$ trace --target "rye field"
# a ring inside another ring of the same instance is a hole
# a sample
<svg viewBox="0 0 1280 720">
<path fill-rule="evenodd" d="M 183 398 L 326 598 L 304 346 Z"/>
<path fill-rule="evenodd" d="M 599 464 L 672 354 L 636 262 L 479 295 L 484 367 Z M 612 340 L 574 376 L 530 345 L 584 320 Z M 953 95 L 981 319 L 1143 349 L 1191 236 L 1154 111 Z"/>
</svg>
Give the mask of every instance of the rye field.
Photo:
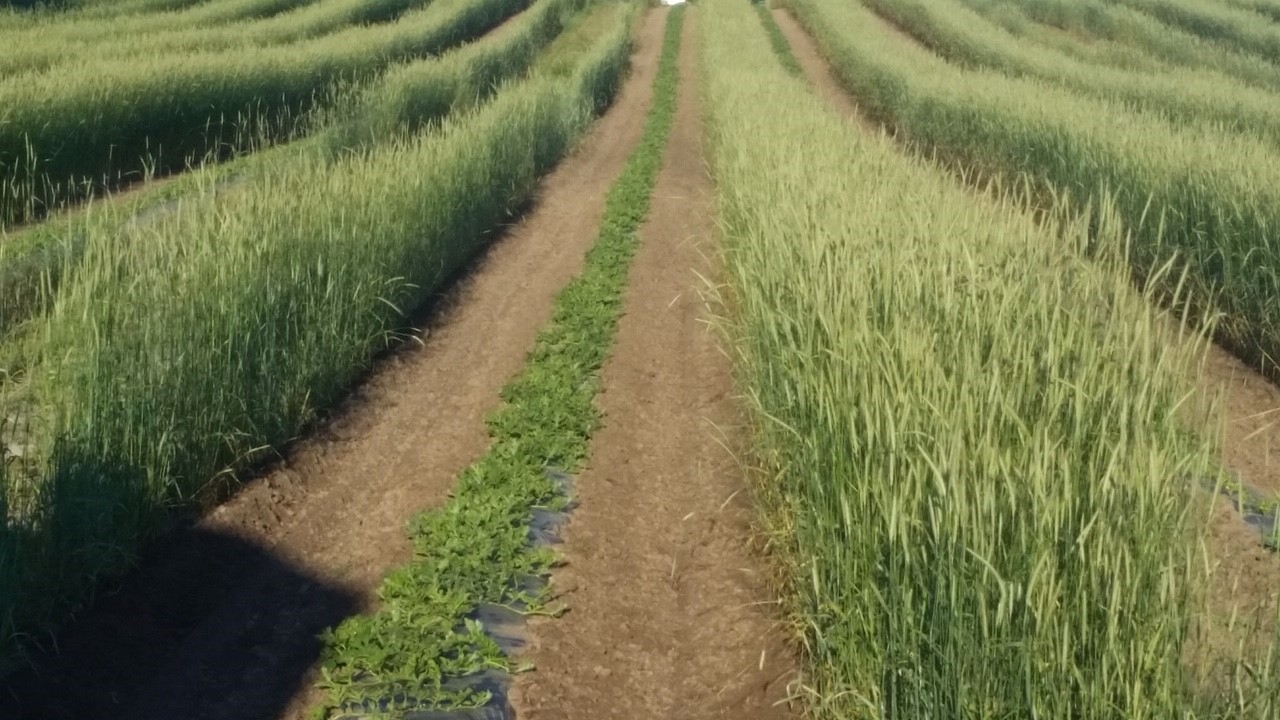
<svg viewBox="0 0 1280 720">
<path fill-rule="evenodd" d="M 1280 710 L 1280 0 L 693 0 L 672 5 L 626 0 L 78 0 L 35 5 L 0 5 L 0 718 L 709 718 L 872 720 L 1273 720 Z"/>
</svg>

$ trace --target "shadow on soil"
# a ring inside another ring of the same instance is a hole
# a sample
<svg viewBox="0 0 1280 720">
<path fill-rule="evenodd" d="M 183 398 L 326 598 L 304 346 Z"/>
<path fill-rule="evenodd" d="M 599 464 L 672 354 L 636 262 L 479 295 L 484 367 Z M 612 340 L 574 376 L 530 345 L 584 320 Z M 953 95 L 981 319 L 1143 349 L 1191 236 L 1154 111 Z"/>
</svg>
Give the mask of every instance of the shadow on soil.
<svg viewBox="0 0 1280 720">
<path fill-rule="evenodd" d="M 0 678 L 0 720 L 239 720 L 278 717 L 311 679 L 308 674 L 318 661 L 322 647 L 317 634 L 363 609 L 356 589 L 328 586 L 262 546 L 235 536 L 193 526 L 189 515 L 144 551 L 135 570 L 100 587 L 90 608 L 62 626 L 43 652 L 33 652 L 32 667 Z M 362 401 L 362 388 L 378 378 L 379 372 L 418 345 L 412 340 L 431 335 L 468 296 L 470 281 L 484 266 L 491 252 L 536 204 L 537 194 L 494 230 L 488 242 L 409 316 L 398 341 L 374 357 L 368 370 L 357 378 L 345 397 L 303 436 L 324 438 Z M 227 488 L 223 499 L 252 487 L 302 447 L 292 442 L 237 488 Z"/>
<path fill-rule="evenodd" d="M 59 632 L 57 648 L 36 659 L 33 668 L 0 680 L 0 717 L 17 720 L 146 720 L 267 718 L 278 715 L 303 682 L 322 649 L 316 634 L 358 610 L 357 596 L 347 590 L 325 585 L 263 548 L 226 534 L 194 529 L 176 534 L 144 557 L 141 567 L 123 579 L 115 591 L 99 595 L 92 609 Z"/>
</svg>

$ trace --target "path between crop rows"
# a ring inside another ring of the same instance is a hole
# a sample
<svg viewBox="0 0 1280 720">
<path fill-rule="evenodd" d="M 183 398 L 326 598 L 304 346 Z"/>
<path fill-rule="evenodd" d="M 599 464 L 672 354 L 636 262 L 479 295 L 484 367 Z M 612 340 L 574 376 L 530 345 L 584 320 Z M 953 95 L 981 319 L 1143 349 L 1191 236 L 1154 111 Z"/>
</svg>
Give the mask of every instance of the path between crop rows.
<svg viewBox="0 0 1280 720">
<path fill-rule="evenodd" d="M 1195 381 L 1200 403 L 1218 402 L 1225 426 L 1222 442 L 1222 462 L 1247 485 L 1271 497 L 1280 497 L 1280 388 L 1217 345 L 1210 345 Z M 1215 608 L 1226 617 L 1236 605 L 1243 613 L 1258 609 L 1269 618 L 1280 587 L 1280 557 L 1262 544 L 1259 532 L 1249 526 L 1225 499 L 1219 498 L 1215 505 L 1206 548 L 1210 560 L 1219 570 L 1213 587 Z M 881 130 L 862 113 L 853 97 L 846 92 L 815 41 L 789 12 L 780 8 L 771 11 L 812 86 L 832 107 L 872 133 Z M 917 40 L 888 21 L 884 28 L 911 43 Z"/>
<path fill-rule="evenodd" d="M 606 193 L 642 133 L 663 33 L 663 14 L 651 12 L 640 24 L 632 71 L 617 100 L 576 151 L 542 182 L 535 205 L 445 297 L 421 347 L 408 347 L 387 359 L 325 428 L 290 451 L 287 463 L 252 483 L 190 530 L 172 537 L 114 592 L 58 637 L 64 659 L 12 684 L 17 700 L 0 690 L 0 716 L 38 719 L 219 720 L 278 717 L 303 718 L 317 699 L 313 690 L 318 631 L 355 612 L 369 608 L 382 576 L 411 557 L 404 525 L 417 511 L 443 503 L 458 473 L 484 452 L 488 439 L 484 418 L 498 405 L 501 386 L 520 369 L 540 327 L 548 320 L 556 292 L 581 269 L 584 255 L 596 238 Z"/>
<path fill-rule="evenodd" d="M 630 279 L 615 346 L 603 372 L 604 391 L 598 400 L 605 414 L 604 427 L 593 437 L 591 458 L 577 485 L 581 503 L 564 532 L 567 566 L 555 574 L 570 611 L 560 619 L 534 622 L 529 656 L 538 670 L 519 677 L 512 698 L 519 718 L 530 720 L 712 720 L 768 720 L 797 716 L 784 702 L 796 665 L 776 624 L 777 613 L 749 546 L 753 510 L 741 468 L 729 448 L 740 449 L 745 441 L 734 399 L 729 359 L 720 351 L 701 293 L 704 277 L 715 277 L 718 235 L 711 180 L 704 165 L 698 96 L 697 12 L 687 14 L 679 62 L 680 82 L 677 114 Z"/>
</svg>

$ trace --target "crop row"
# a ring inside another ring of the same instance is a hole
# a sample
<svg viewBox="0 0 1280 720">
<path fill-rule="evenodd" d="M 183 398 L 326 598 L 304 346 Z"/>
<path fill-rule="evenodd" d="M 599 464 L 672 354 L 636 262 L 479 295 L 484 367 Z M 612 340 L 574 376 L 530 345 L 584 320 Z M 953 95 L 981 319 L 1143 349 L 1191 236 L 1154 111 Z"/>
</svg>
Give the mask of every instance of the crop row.
<svg viewBox="0 0 1280 720">
<path fill-rule="evenodd" d="M 949 60 L 965 66 L 994 69 L 1007 75 L 1034 78 L 1061 85 L 1076 93 L 1125 103 L 1135 108 L 1154 112 L 1175 123 L 1215 124 L 1225 131 L 1259 136 L 1280 150 L 1280 98 L 1273 92 L 1251 87 L 1219 72 L 1186 69 L 1141 71 L 1130 68 L 1116 68 L 1076 59 L 1065 54 L 1018 38 L 953 0 L 868 0 L 867 5 Z"/>
<path fill-rule="evenodd" d="M 127 202 L 103 202 L 85 215 L 50 220 L 0 245 L 0 347 L 6 336 L 47 305 L 56 293 L 62 278 L 77 263 L 87 236 L 109 234 L 164 205 L 172 205 L 210 183 L 244 182 L 248 177 L 268 172 L 289 172 L 290 164 L 337 157 L 350 150 L 369 147 L 442 120 L 453 112 L 467 109 L 491 96 L 501 85 L 527 72 L 545 46 L 559 35 L 583 5 L 584 0 L 540 0 L 533 7 L 492 34 L 442 56 L 415 61 L 396 68 L 336 107 L 325 125 L 310 139 L 260 152 L 180 180 L 146 196 Z M 0 372 L 15 372 L 23 364 L 12 349 L 7 358 L 0 351 Z"/>
<path fill-rule="evenodd" d="M 510 670 L 512 664 L 480 626 L 467 620 L 479 604 L 524 608 L 526 612 L 547 612 L 551 586 L 528 587 L 528 577 L 547 574 L 556 561 L 554 553 L 531 544 L 529 529 L 534 508 L 563 507 L 569 488 L 558 487 L 551 474 L 577 472 L 589 456 L 589 441 L 601 418 L 594 400 L 601 387 L 600 372 L 613 344 L 639 228 L 645 219 L 675 113 L 677 77 L 676 64 L 683 8 L 669 14 L 663 52 L 644 135 L 608 194 L 597 240 L 587 255 L 582 272 L 558 294 L 550 321 L 542 328 L 522 370 L 502 390 L 503 405 L 489 419 L 490 449 L 461 474 L 446 506 L 426 510 L 410 523 L 415 557 L 388 577 L 378 594 L 382 601 L 376 612 L 352 617 L 325 635 L 323 682 L 331 708 L 341 713 L 390 704 L 395 709 L 485 702 L 474 688 L 456 689 L 458 679 L 494 669 Z M 617 17 L 614 26 L 595 36 L 602 47 L 626 48 L 626 17 Z"/>
<path fill-rule="evenodd" d="M 786 585 L 809 668 L 805 696 L 819 718 L 1266 718 L 1276 683 L 1264 656 L 1250 687 L 1236 655 L 1212 684 L 1197 685 L 1191 650 L 1201 577 L 1195 567 L 1198 522 L 1184 478 L 1214 474 L 1211 442 L 1175 420 L 1198 351 L 1131 287 L 1126 265 L 1110 256 L 1087 259 L 1086 249 L 1123 244 L 1122 228 L 1111 217 L 1081 218 L 1060 205 L 1037 221 L 1014 198 L 971 192 L 941 168 L 835 114 L 776 61 L 746 2 L 705 0 L 704 47 L 713 173 L 717 181 L 729 274 L 730 333 L 739 351 L 740 381 L 754 409 L 759 499 L 790 572 Z M 815 22 L 834 38 L 885 33 L 859 15 L 825 15 L 829 7 L 851 4 L 813 0 Z M 904 79 L 893 98 L 908 103 Z"/>
<path fill-rule="evenodd" d="M 213 27 L 221 23 L 258 18 L 266 18 L 319 0 L 226 0 L 222 2 L 200 4 L 195 7 L 166 12 L 96 16 L 79 8 L 63 8 L 41 12 L 21 12 L 0 8 L 0 32 L 7 41 L 13 33 L 33 31 L 48 32 L 72 41 L 90 40 L 108 37 L 112 31 L 127 30 L 165 30 L 201 26 Z M 124 3 L 115 3 L 117 8 Z"/>
<path fill-rule="evenodd" d="M 363 83 L 396 63 L 432 55 L 479 36 L 529 4 L 527 0 L 440 0 L 389 25 L 362 27 L 304 44 L 245 52 L 183 54 L 158 58 L 146 63 L 120 60 L 79 66 L 80 71 L 60 75 L 57 84 L 40 75 L 22 76 L 0 86 L 0 223 L 33 216 L 61 200 L 83 195 L 88 188 L 110 184 L 148 169 L 173 170 L 246 140 L 236 130 L 253 117 L 251 139 L 258 142 L 295 130 L 298 114 L 329 98 L 340 81 Z"/>
<path fill-rule="evenodd" d="M 1178 268 L 1162 289 L 1172 293 L 1186 271 L 1185 300 L 1194 307 L 1222 313 L 1219 337 L 1256 365 L 1273 373 L 1280 354 L 1280 311 L 1271 300 L 1280 295 L 1280 264 L 1275 257 L 1274 228 L 1280 225 L 1280 168 L 1274 152 L 1254 138 L 1208 126 L 1181 126 L 1115 102 L 1079 96 L 1036 80 L 1008 77 L 987 70 L 967 71 L 949 64 L 915 43 L 885 30 L 884 22 L 863 6 L 820 0 L 789 0 L 788 4 L 821 43 L 846 87 L 859 97 L 861 105 L 919 147 L 982 172 L 1029 177 L 1053 194 L 1070 198 L 1082 209 L 1113 207 L 1132 235 L 1131 259 L 1140 278 L 1172 261 Z"/>
<path fill-rule="evenodd" d="M 427 0 L 386 0 L 376 3 L 353 0 L 320 0 L 312 4 L 266 18 L 254 15 L 241 21 L 220 24 L 198 23 L 185 27 L 168 24 L 164 16 L 143 16 L 153 22 L 97 22 L 89 32 L 69 22 L 49 22 L 39 27 L 5 34 L 6 43 L 0 46 L 0 78 L 24 73 L 43 72 L 42 79 L 56 85 L 58 72 L 83 72 L 83 66 L 108 60 L 144 57 L 151 59 L 167 54 L 252 49 L 299 42 L 341 31 L 352 26 L 392 21 L 409 9 L 426 4 Z"/>
<path fill-rule="evenodd" d="M 1033 35 L 1061 47 L 1089 54 L 1098 39 L 1104 41 L 1100 55 L 1120 59 L 1129 64 L 1145 64 L 1153 60 L 1200 70 L 1212 69 L 1235 76 L 1257 87 L 1268 89 L 1280 87 L 1280 67 L 1261 58 L 1208 40 L 1179 28 L 1169 26 L 1135 8 L 1100 0 L 961 0 L 967 5 L 1020 36 Z M 1078 41 L 1073 35 L 1084 38 L 1085 42 Z"/>
<path fill-rule="evenodd" d="M 1174 27 L 1180 27 L 1196 35 L 1257 56 L 1270 62 L 1280 61 L 1280 27 L 1271 22 L 1270 18 L 1251 10 L 1232 7 L 1214 2 L 1197 2 L 1193 0 L 1119 0 L 1121 4 L 1140 10 Z"/>
<path fill-rule="evenodd" d="M 0 604 L 6 654 L 14 650 L 15 627 L 27 633 L 55 619 L 99 577 L 127 566 L 141 540 L 155 533 L 168 507 L 214 496 L 235 474 L 263 458 L 267 448 L 290 440 L 344 392 L 376 353 L 395 340 L 408 312 L 430 297 L 530 197 L 538 177 L 558 160 L 613 93 L 619 71 L 617 55 L 589 48 L 579 51 L 571 73 L 547 73 L 501 91 L 491 104 L 454 115 L 426 134 L 397 133 L 357 154 L 302 153 L 254 173 L 230 191 L 208 187 L 148 223 L 86 224 L 81 258 L 46 313 L 28 329 L 35 355 L 21 392 L 31 413 L 25 433 L 31 448 L 20 462 L 8 462 L 4 487 L 10 522 L 0 540 Z M 543 7 L 571 12 L 575 2 L 547 2 Z"/>
</svg>

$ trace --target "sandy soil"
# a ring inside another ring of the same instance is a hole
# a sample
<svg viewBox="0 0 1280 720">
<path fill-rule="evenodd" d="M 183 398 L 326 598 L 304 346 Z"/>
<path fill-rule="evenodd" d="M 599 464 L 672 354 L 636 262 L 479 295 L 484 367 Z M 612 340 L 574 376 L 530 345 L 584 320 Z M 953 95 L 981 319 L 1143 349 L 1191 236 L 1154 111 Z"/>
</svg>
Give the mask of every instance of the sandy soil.
<svg viewBox="0 0 1280 720">
<path fill-rule="evenodd" d="M 533 624 L 530 656 L 539 670 L 519 677 L 512 699 L 519 717 L 537 720 L 688 718 L 764 719 L 796 716 L 786 703 L 787 684 L 795 678 L 795 658 L 786 645 L 758 561 L 750 550 L 752 508 L 742 471 L 731 450 L 744 441 L 734 400 L 730 366 L 707 322 L 708 310 L 699 293 L 704 277 L 714 277 L 717 235 L 711 181 L 704 168 L 697 92 L 696 11 L 686 16 L 678 113 L 631 278 L 616 346 L 604 372 L 605 389 L 600 401 L 607 420 L 593 441 L 591 464 L 579 479 L 580 504 L 565 532 L 567 566 L 554 578 L 571 610 L 564 618 Z"/>
<path fill-rule="evenodd" d="M 521 367 L 538 330 L 549 317 L 556 292 L 581 269 L 584 254 L 596 237 L 605 195 L 642 132 L 662 37 L 662 18 L 652 13 L 641 25 L 632 74 L 616 102 L 575 153 L 545 180 L 530 213 L 506 232 L 437 305 L 421 341 L 386 359 L 325 428 L 290 450 L 287 459 L 188 530 L 174 534 L 149 553 L 142 566 L 59 636 L 60 656 L 42 662 L 39 672 L 13 679 L 0 695 L 0 716 L 8 718 L 163 719 L 302 718 L 314 700 L 312 686 L 318 649 L 315 634 L 346 616 L 369 607 L 382 576 L 410 556 L 404 523 L 419 511 L 444 502 L 457 474 L 484 451 L 488 440 L 484 418 L 499 402 L 499 389 Z"/>
</svg>

